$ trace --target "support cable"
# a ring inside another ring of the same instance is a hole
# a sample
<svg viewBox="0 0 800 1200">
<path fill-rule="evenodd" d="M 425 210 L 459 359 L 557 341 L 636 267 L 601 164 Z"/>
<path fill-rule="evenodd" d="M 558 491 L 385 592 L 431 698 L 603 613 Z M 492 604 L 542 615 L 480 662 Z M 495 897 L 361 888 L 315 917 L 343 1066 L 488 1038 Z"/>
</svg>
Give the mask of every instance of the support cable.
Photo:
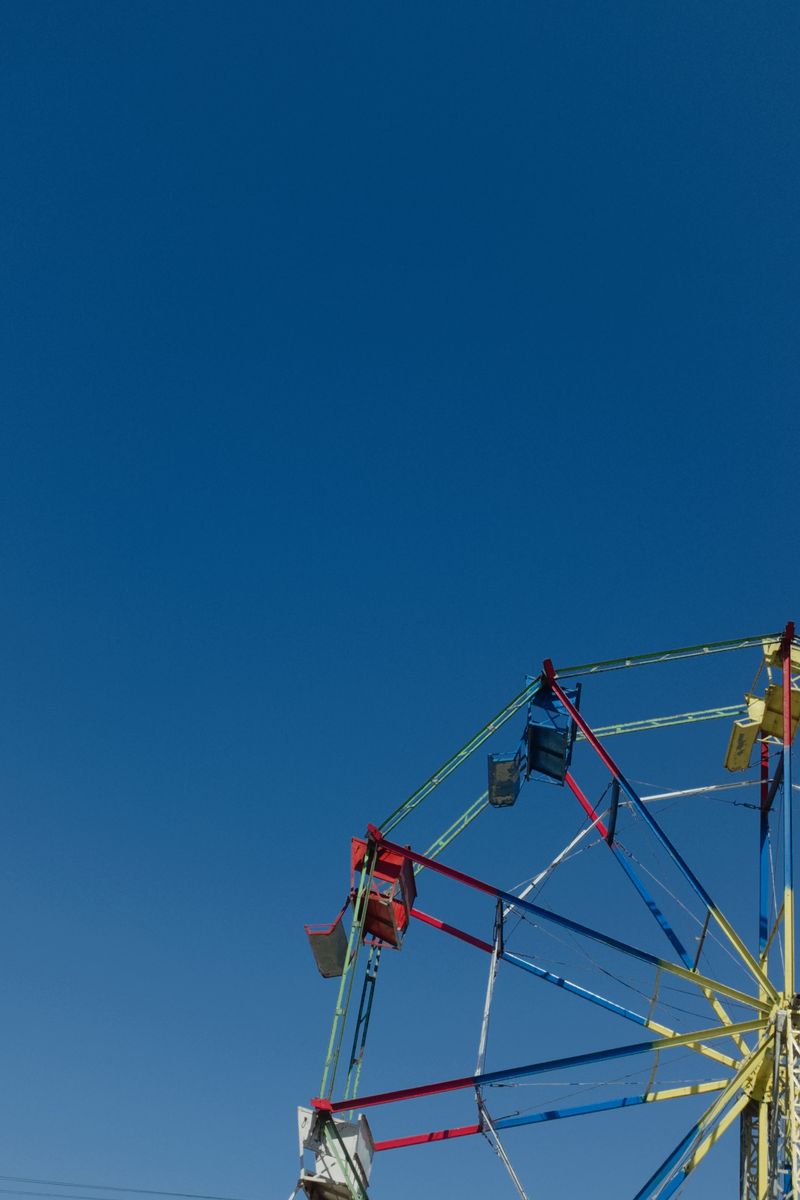
<svg viewBox="0 0 800 1200">
<path fill-rule="evenodd" d="M 577 783 L 571 773 L 567 770 L 566 783 L 586 813 L 598 825 L 598 830 L 639 896 L 686 967 L 691 968 L 691 960 L 685 948 L 670 924 L 622 852 L 614 842 L 614 832 L 610 824 L 608 828 L 600 821 L 598 815 Z M 619 785 L 615 777 L 614 782 L 617 786 L 618 795 Z"/>
<path fill-rule="evenodd" d="M 696 971 L 698 954 L 694 963 L 667 919 L 620 848 L 614 843 L 613 834 L 600 825 L 600 832 L 605 835 L 605 841 L 639 896 L 687 968 Z M 569 771 L 566 772 L 566 782 L 580 804 L 589 815 L 596 818 L 595 811 Z M 710 989 L 704 989 L 704 994 L 716 1016 L 729 1026 L 732 1022 L 723 1004 Z M 613 771 L 612 777 L 617 793 L 625 781 L 609 758 L 607 763 Z M 744 1039 L 738 1038 L 735 1043 L 742 1054 L 748 1053 L 749 1049 Z M 589 729 L 588 725 L 584 724 L 587 737 L 595 748 L 600 745 Z M 641 803 L 636 813 L 645 811 Z"/>
<path fill-rule="evenodd" d="M 543 935 L 549 937 L 559 945 L 579 953 L 593 969 L 650 1003 L 652 999 L 652 993 L 644 990 L 636 983 L 603 965 L 589 953 L 587 949 L 577 939 L 572 937 L 568 940 L 544 926 L 530 921 L 531 926 Z M 504 960 L 518 966 L 522 965 L 543 979 L 552 974 L 534 962 L 531 955 L 518 955 L 506 952 Z M 660 997 L 659 1005 L 670 1010 L 702 1021 L 704 1014 Z M 661 991 L 675 991 L 682 995 L 694 995 L 694 991 L 665 984 Z M 569 991 L 575 986 L 563 976 L 553 975 L 553 980 L 559 981 L 558 985 Z M 551 960 L 551 965 L 566 966 L 566 960 Z M 463 939 L 474 944 L 474 940 L 468 936 Z M 593 992 L 583 998 L 590 998 L 597 994 Z M 449 927 L 444 927 L 445 932 L 453 932 Z M 422 916 L 415 909 L 413 915 Z M 478 948 L 489 948 L 487 944 Z M 657 974 L 663 969 L 658 966 Z M 530 920 L 523 916 L 522 920 Z"/>
<path fill-rule="evenodd" d="M 582 828 L 545 868 L 529 881 L 519 893 L 518 900 L 525 900 L 530 893 L 544 884 L 558 866 L 565 862 L 585 838 L 597 828 L 599 818 Z M 515 907 L 513 903 L 508 903 L 503 911 L 503 919 L 507 919 Z M 508 890 L 513 892 L 514 888 Z"/>
<path fill-rule="evenodd" d="M 669 898 L 697 925 L 702 929 L 698 943 L 698 948 L 693 960 L 690 964 L 695 971 L 698 967 L 700 955 L 707 937 L 728 957 L 738 970 L 747 971 L 740 957 L 736 956 L 728 944 L 719 937 L 710 926 L 710 914 L 707 909 L 703 920 L 698 916 L 643 862 L 628 849 L 623 847 L 629 858 L 664 891 Z"/>
<path fill-rule="evenodd" d="M 731 924 L 717 906 L 705 888 L 690 868 L 654 817 L 642 803 L 638 795 L 556 680 L 555 670 L 548 659 L 545 668 L 550 685 L 567 712 L 586 736 L 593 748 L 612 774 L 619 779 L 620 785 L 692 888 L 705 905 L 737 951 L 758 983 L 773 1000 L 777 999 L 777 992 Z"/>
<path fill-rule="evenodd" d="M 48 1198 L 52 1200 L 98 1200 L 97 1196 L 91 1197 L 73 1193 L 17 1189 L 0 1187 L 0 1195 L 23 1197 Z M 113 1188 L 100 1185 L 82 1184 L 78 1185 L 70 1184 L 54 1183 L 50 1186 L 96 1188 L 100 1191 L 106 1190 L 118 1192 L 139 1192 L 139 1189 Z M 178 1193 L 150 1191 L 145 1189 L 143 1194 L 159 1196 L 175 1196 L 190 1197 L 194 1200 L 206 1200 L 206 1197 L 193 1193 Z M 234 1200 L 230 1197 L 220 1198 L 215 1197 L 214 1200 Z"/>
<path fill-rule="evenodd" d="M 412 862 L 423 862 L 436 872 L 472 888 L 500 899 L 516 908 L 520 908 L 538 918 L 599 942 L 628 956 L 655 967 L 661 966 L 665 970 L 703 989 L 707 988 L 758 1010 L 769 1011 L 770 1003 L 674 963 L 536 904 L 530 902 L 458 870 L 435 861 L 426 859 L 409 848 L 379 837 L 379 831 L 370 826 L 370 833 L 377 838 L 379 845 L 408 859 Z"/>
<path fill-rule="evenodd" d="M 126 1186 L 105 1184 L 100 1185 L 86 1182 L 73 1182 L 34 1177 L 24 1177 L 0 1174 L 0 1181 L 66 1189 L 82 1189 L 158 1197 L 169 1197 L 175 1200 L 242 1200 L 242 1198 L 225 1195 L 192 1193 L 184 1191 L 175 1191 L 139 1188 Z M 0 1189 L 5 1194 L 19 1194 L 10 1189 Z"/>
</svg>

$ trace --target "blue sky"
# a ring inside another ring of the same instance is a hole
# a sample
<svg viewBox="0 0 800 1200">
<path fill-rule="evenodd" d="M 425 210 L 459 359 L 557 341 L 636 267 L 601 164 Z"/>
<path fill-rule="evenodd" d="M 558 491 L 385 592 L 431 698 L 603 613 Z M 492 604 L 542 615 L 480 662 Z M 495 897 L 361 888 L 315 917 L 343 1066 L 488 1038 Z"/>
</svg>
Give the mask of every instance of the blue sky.
<svg viewBox="0 0 800 1200">
<path fill-rule="evenodd" d="M 5 3 L 0 18 L 3 131 L 0 452 L 3 808 L 0 1173 L 260 1197 L 289 1192 L 294 1168 L 294 1108 L 317 1090 L 332 997 L 313 971 L 301 924 L 334 915 L 347 885 L 348 838 L 382 816 L 506 701 L 546 656 L 568 663 L 779 628 L 797 611 L 795 516 L 798 233 L 798 13 L 791 3 L 404 3 Z M 451 998 L 443 1059 L 390 1038 L 394 1013 L 421 1025 L 439 963 L 417 966 L 408 947 L 410 982 L 386 989 L 384 1038 L 365 1072 L 373 1087 L 472 1066 L 483 980 L 470 976 L 470 1003 Z M 459 1178 L 465 1196 L 504 1186 L 501 1170 L 482 1144 L 426 1155 L 414 1195 L 438 1195 Z M 466 842 L 462 864 L 509 885 L 528 871 L 513 832 Z M 710 669 L 701 704 L 735 703 L 752 676 L 752 662 Z M 594 702 L 609 720 L 658 714 L 661 683 L 652 690 Z M 445 822 L 474 796 L 468 781 L 440 810 Z M 407 1194 L 383 1164 L 376 1197 Z M 554 1032 L 569 1040 L 570 1018 L 554 1014 Z M 437 830 L 437 809 L 409 837 Z M 604 1118 L 591 1137 L 621 1136 Z"/>
</svg>

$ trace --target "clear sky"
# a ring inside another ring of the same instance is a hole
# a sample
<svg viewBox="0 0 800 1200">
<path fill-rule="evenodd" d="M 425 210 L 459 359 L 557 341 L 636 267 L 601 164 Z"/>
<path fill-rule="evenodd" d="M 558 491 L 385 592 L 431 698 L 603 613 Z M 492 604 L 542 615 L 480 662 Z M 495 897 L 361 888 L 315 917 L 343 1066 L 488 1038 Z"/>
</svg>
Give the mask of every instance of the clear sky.
<svg viewBox="0 0 800 1200">
<path fill-rule="evenodd" d="M 0 1174 L 260 1197 L 288 1196 L 295 1169 L 294 1108 L 317 1091 L 333 995 L 315 973 L 301 925 L 334 916 L 347 888 L 348 838 L 384 815 L 519 688 L 545 655 L 567 663 L 770 630 L 799 615 L 796 517 L 800 150 L 797 4 L 629 0 L 211 3 L 202 0 L 5 1 L 0 8 L 2 128 L 0 380 L 1 626 L 0 814 Z M 466 979 L 409 946 L 392 964 L 364 1084 L 369 1091 L 472 1070 L 485 966 Z M 375 1198 L 511 1195 L 489 1150 L 426 1148 L 376 1168 Z M 490 822 L 451 860 L 509 885 L 540 865 L 547 849 L 515 808 L 496 841 Z M 671 1129 L 623 1114 L 588 1134 L 600 1155 L 628 1156 L 634 1183 L 655 1163 L 640 1150 L 654 1128 L 667 1151 Z M 749 659 L 708 679 L 696 704 L 735 703 L 753 675 Z M 660 698 L 657 681 L 628 702 L 595 709 L 610 720 L 654 715 L 695 695 Z M 568 1194 L 538 1132 L 519 1146 L 532 1186 L 546 1169 L 550 1195 Z M 468 784 L 407 835 L 425 841 L 475 796 Z M 573 1010 L 546 1017 L 555 1042 L 571 1045 Z M 618 1200 L 620 1185 L 591 1176 L 596 1200 Z M 577 1121 L 553 1142 L 574 1163 Z M 680 786 L 683 769 L 646 773 L 642 780 Z M 438 1040 L 414 1040 L 430 1014 Z M 490 936 L 491 914 L 475 915 L 475 931 Z M 544 1028 L 531 999 L 526 1024 Z"/>
</svg>

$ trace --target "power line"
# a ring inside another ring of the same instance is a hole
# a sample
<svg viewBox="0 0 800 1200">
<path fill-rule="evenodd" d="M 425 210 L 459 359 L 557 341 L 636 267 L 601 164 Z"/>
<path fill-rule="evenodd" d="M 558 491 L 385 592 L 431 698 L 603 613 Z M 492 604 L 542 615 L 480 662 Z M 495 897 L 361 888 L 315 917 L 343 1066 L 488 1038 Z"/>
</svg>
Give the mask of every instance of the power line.
<svg viewBox="0 0 800 1200">
<path fill-rule="evenodd" d="M 96 1194 L 92 1196 L 82 1196 L 73 1192 L 59 1192 L 24 1190 L 5 1188 L 0 1187 L 0 1194 L 19 1197 L 48 1198 L 52 1200 L 92 1200 L 103 1200 L 103 1197 Z M 192 1193 L 182 1193 L 160 1192 L 138 1189 L 115 1188 L 110 1190 L 121 1192 L 142 1192 L 147 1195 L 185 1197 L 200 1200 L 208 1199 Z M 101 1189 L 103 1185 L 82 1185 L 62 1184 L 54 1181 L 53 1186 L 67 1187 L 82 1186 Z M 237 1200 L 237 1198 L 225 1197 L 217 1197 L 213 1200 Z"/>
<path fill-rule="evenodd" d="M 158 1197 L 172 1197 L 178 1200 L 243 1200 L 243 1198 L 227 1196 L 138 1188 L 115 1185 L 97 1185 L 89 1183 L 13 1176 L 0 1174 L 0 1180 L 8 1182 L 63 1188 L 83 1188 L 95 1191 L 115 1192 Z M 53 1197 L 59 1193 L 27 1191 L 0 1187 L 0 1194 L 40 1197 Z M 98 1197 L 80 1197 L 70 1193 L 69 1200 L 98 1200 Z M 65 1196 L 61 1200 L 67 1200 Z"/>
</svg>

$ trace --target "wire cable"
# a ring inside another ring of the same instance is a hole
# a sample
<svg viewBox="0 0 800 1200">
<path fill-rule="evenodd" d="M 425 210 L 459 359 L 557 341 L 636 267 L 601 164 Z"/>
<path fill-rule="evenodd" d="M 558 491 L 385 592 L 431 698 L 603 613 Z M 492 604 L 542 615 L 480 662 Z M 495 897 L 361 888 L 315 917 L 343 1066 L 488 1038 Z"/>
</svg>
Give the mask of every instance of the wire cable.
<svg viewBox="0 0 800 1200">
<path fill-rule="evenodd" d="M 243 1198 L 224 1195 L 192 1193 L 188 1192 L 138 1188 L 106 1184 L 100 1185 L 84 1182 L 71 1182 L 60 1180 L 13 1176 L 0 1174 L 0 1181 L 69 1189 L 81 1188 L 96 1191 L 121 1193 L 159 1197 L 172 1197 L 178 1200 L 243 1200 Z M 0 1194 L 36 1196 L 40 1197 L 53 1195 L 53 1193 L 22 1191 L 0 1187 Z M 74 1196 L 70 1191 L 70 1200 L 97 1200 L 96 1197 L 83 1198 Z"/>
</svg>

